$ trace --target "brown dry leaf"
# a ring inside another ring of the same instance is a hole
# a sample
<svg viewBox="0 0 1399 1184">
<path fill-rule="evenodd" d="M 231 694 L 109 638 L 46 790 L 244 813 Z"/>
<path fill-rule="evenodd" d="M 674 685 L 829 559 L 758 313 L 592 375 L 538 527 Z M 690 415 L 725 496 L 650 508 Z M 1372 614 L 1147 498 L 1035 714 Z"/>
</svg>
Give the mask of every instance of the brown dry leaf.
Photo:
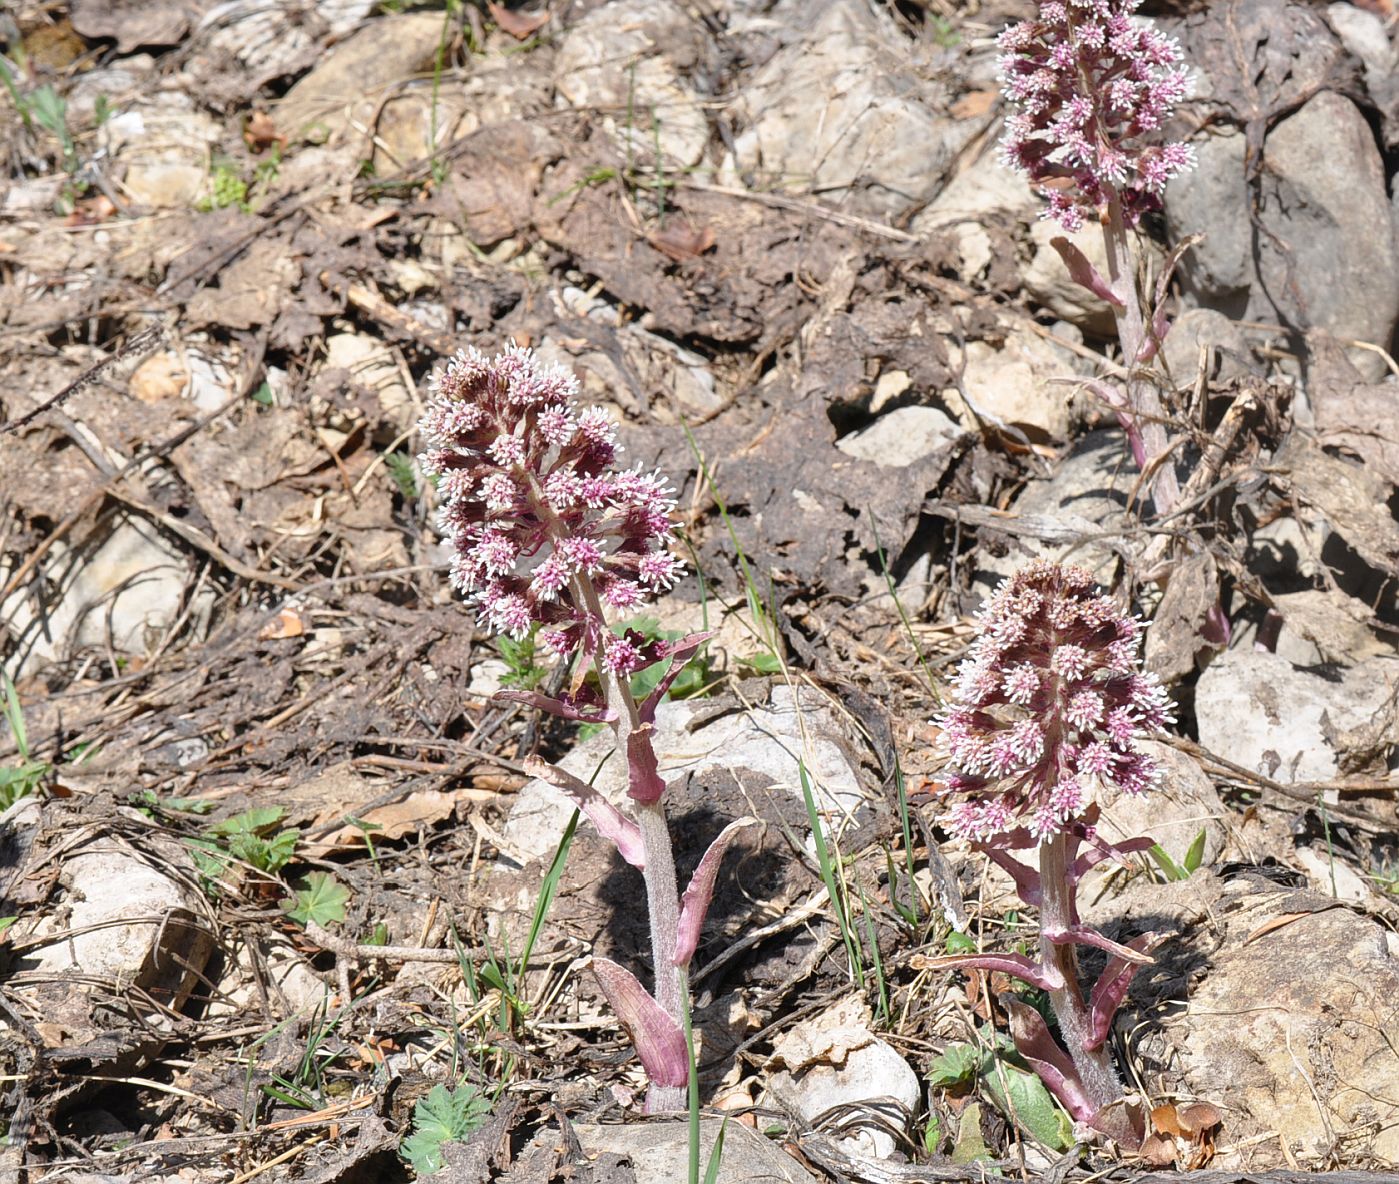
<svg viewBox="0 0 1399 1184">
<path fill-rule="evenodd" d="M 1172 1103 L 1165 1103 L 1152 1109 L 1150 1117 L 1152 1125 L 1156 1133 L 1164 1135 L 1176 1136 L 1184 1133 L 1179 1122 L 1176 1106 Z"/>
<path fill-rule="evenodd" d="M 463 140 L 461 159 L 472 161 L 471 167 L 451 173 L 433 204 L 442 215 L 461 222 L 471 241 L 484 245 L 499 242 L 523 230 L 531 222 L 532 208 L 546 163 L 562 152 L 561 146 L 546 129 L 522 120 L 513 120 L 483 127 Z"/>
<path fill-rule="evenodd" d="M 352 818 L 376 828 L 370 831 L 375 841 L 397 840 L 448 819 L 460 803 L 477 800 L 490 795 L 468 787 L 449 791 L 419 790 L 393 801 L 382 802 L 394 789 L 391 781 L 363 776 L 349 760 L 325 768 L 320 774 L 285 790 L 279 802 L 287 807 L 289 824 L 299 826 L 307 835 L 306 854 L 319 857 L 343 848 L 364 845 L 365 831 L 345 820 Z"/>
<path fill-rule="evenodd" d="M 252 152 L 260 152 L 274 145 L 284 150 L 289 139 L 278 131 L 275 121 L 269 113 L 256 109 L 248 118 L 244 126 L 243 137 L 245 143 Z"/>
<path fill-rule="evenodd" d="M 1176 1115 L 1182 1134 L 1197 1136 L 1220 1125 L 1222 1118 L 1221 1112 L 1211 1104 L 1204 1102 L 1195 1102 L 1179 1109 Z"/>
<path fill-rule="evenodd" d="M 1139 1153 L 1143 1160 L 1154 1167 L 1163 1168 L 1175 1165 L 1178 1157 L 1175 1141 L 1170 1135 L 1152 1134 L 1143 1141 Z"/>
<path fill-rule="evenodd" d="M 1281 914 L 1260 925 L 1247 935 L 1242 944 L 1247 945 L 1264 936 L 1297 921 L 1312 915 L 1309 911 Z"/>
<path fill-rule="evenodd" d="M 969 92 L 957 100 L 950 108 L 950 112 L 955 118 L 962 119 L 976 118 L 985 115 L 993 106 L 999 97 L 999 91 L 993 89 Z"/>
<path fill-rule="evenodd" d="M 468 795 L 460 791 L 419 790 L 400 800 L 352 814 L 358 821 L 369 826 L 375 841 L 392 841 L 411 835 L 451 817 L 458 802 Z M 363 844 L 366 832 L 360 827 L 347 824 L 324 838 L 308 844 L 307 850 L 325 852 Z M 350 813 L 329 808 L 313 821 L 313 826 L 325 826 Z"/>
<path fill-rule="evenodd" d="M 1146 638 L 1145 661 L 1147 669 L 1169 686 L 1194 672 L 1197 655 L 1210 645 L 1203 636 L 1208 614 L 1219 602 L 1219 580 L 1214 558 L 1207 552 L 1201 551 L 1184 559 L 1172 570 L 1169 583 L 1154 616 Z"/>
<path fill-rule="evenodd" d="M 98 225 L 111 220 L 117 212 L 117 207 L 104 193 L 87 199 L 77 202 L 72 212 L 64 220 L 63 225 L 71 228 Z"/>
<path fill-rule="evenodd" d="M 131 375 L 128 381 L 128 392 L 143 403 L 155 404 L 184 394 L 190 378 L 189 370 L 180 354 L 175 351 L 166 351 L 152 355 L 141 363 Z"/>
<path fill-rule="evenodd" d="M 302 636 L 306 631 L 305 623 L 297 610 L 291 607 L 284 607 L 273 620 L 267 623 L 258 633 L 258 640 L 280 640 Z"/>
<path fill-rule="evenodd" d="M 712 226 L 706 225 L 697 230 L 690 226 L 678 226 L 673 223 L 669 227 L 647 234 L 648 242 L 678 263 L 701 255 L 715 246 L 715 234 Z"/>
<path fill-rule="evenodd" d="M 537 13 L 527 13 L 517 12 L 507 8 L 503 5 L 490 0 L 488 9 L 492 18 L 500 29 L 518 40 L 526 40 L 546 24 L 550 18 L 550 14 L 547 10 Z"/>
<path fill-rule="evenodd" d="M 302 276 L 300 262 L 289 253 L 288 243 L 271 236 L 255 240 L 238 258 L 218 273 L 218 287 L 203 287 L 189 303 L 186 310 L 186 323 L 219 325 L 233 329 L 246 329 L 270 323 L 277 315 Z"/>
</svg>

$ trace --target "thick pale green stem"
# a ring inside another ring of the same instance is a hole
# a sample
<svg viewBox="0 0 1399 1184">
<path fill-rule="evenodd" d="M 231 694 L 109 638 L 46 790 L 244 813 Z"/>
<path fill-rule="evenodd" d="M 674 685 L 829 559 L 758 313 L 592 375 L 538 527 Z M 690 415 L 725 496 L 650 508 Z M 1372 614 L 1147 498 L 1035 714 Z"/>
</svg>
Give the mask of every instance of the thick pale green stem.
<svg viewBox="0 0 1399 1184">
<path fill-rule="evenodd" d="M 1114 309 L 1124 366 L 1128 372 L 1126 393 L 1128 409 L 1141 436 L 1147 469 L 1159 462 L 1152 486 L 1153 503 L 1159 516 L 1169 513 L 1179 499 L 1179 487 L 1172 458 L 1165 456 L 1169 443 L 1164 409 L 1155 380 L 1142 373 L 1139 363 L 1142 349 L 1147 340 L 1147 328 L 1138 289 L 1132 246 L 1124 222 L 1120 201 L 1114 197 L 1108 208 L 1109 217 L 1103 228 L 1109 270 L 1108 283 L 1123 305 Z"/>
<path fill-rule="evenodd" d="M 1142 1134 L 1129 1107 L 1124 1102 L 1125 1091 L 1104 1043 L 1092 1052 L 1084 1048 L 1090 1037 L 1090 1014 L 1079 985 L 1077 958 L 1074 943 L 1057 943 L 1045 935 L 1067 931 L 1076 921 L 1067 863 L 1067 836 L 1060 832 L 1044 842 L 1039 849 L 1042 898 L 1040 908 L 1040 959 L 1045 966 L 1053 966 L 1061 973 L 1065 986 L 1049 992 L 1051 1007 L 1058 1021 L 1063 1044 L 1078 1071 L 1083 1090 L 1098 1111 L 1093 1125 L 1125 1148 L 1134 1149 L 1140 1145 Z"/>
</svg>

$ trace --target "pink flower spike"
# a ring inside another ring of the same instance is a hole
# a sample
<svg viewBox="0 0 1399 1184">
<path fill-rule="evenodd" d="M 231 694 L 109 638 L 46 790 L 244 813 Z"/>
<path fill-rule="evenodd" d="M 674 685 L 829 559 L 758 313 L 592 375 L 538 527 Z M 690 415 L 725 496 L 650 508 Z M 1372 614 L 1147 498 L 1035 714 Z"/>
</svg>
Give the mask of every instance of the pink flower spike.
<svg viewBox="0 0 1399 1184">
<path fill-rule="evenodd" d="M 602 793 L 565 770 L 531 756 L 524 761 L 525 771 L 565 793 L 603 836 L 613 843 L 624 860 L 636 868 L 644 870 L 645 864 L 644 851 L 639 827 L 620 813 Z"/>
<path fill-rule="evenodd" d="M 697 948 L 702 925 L 712 897 L 716 877 L 726 850 L 740 829 L 757 824 L 758 819 L 744 816 L 725 827 L 709 846 L 694 872 L 681 900 L 674 965 L 683 967 L 689 964 Z"/>
<path fill-rule="evenodd" d="M 604 995 L 626 1029 L 650 1081 L 659 1086 L 684 1087 L 689 1081 L 688 1053 L 683 1031 L 630 972 L 606 958 L 593 957 L 592 968 Z"/>
</svg>

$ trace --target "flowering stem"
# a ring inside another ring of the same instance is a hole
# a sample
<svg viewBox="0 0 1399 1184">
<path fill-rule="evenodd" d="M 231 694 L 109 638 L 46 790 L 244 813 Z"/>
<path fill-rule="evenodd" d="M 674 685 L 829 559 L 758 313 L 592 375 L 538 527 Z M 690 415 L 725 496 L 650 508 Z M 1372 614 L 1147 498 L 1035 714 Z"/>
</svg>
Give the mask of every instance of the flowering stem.
<svg viewBox="0 0 1399 1184">
<path fill-rule="evenodd" d="M 684 1024 L 688 1011 L 682 985 L 683 971 L 674 962 L 679 924 L 679 891 L 671 841 L 662 799 L 652 803 L 633 802 L 633 813 L 641 833 L 644 861 L 643 877 L 646 889 L 655 981 L 653 994 L 658 1005 L 679 1024 Z M 638 709 L 627 678 L 605 669 L 600 649 L 594 665 L 607 704 L 615 713 L 614 731 L 619 751 L 625 760 L 630 736 L 640 725 Z M 652 1083 L 647 1090 L 647 1113 L 677 1111 L 685 1108 L 685 1089 Z M 579 598 L 596 621 L 604 621 L 600 599 L 587 574 L 580 573 L 574 580 Z"/>
<path fill-rule="evenodd" d="M 1075 889 L 1070 882 L 1068 860 L 1069 835 L 1062 831 L 1046 838 L 1039 849 L 1041 893 L 1040 918 L 1040 958 L 1043 965 L 1057 970 L 1064 986 L 1048 990 L 1051 1007 L 1057 1019 L 1063 1043 L 1078 1072 L 1081 1087 L 1095 1109 L 1093 1126 L 1127 1149 L 1136 1149 L 1143 1135 L 1134 1122 L 1131 1110 L 1124 1103 L 1124 1089 L 1112 1064 L 1106 1043 L 1089 1052 L 1084 1046 L 1092 1042 L 1090 1015 L 1079 985 L 1076 950 L 1073 941 L 1054 941 L 1048 934 L 1061 934 L 1078 924 L 1073 897 Z"/>
<path fill-rule="evenodd" d="M 1130 436 L 1138 432 L 1141 446 L 1143 472 L 1159 462 L 1159 467 L 1152 483 L 1153 502 L 1158 515 L 1169 514 L 1180 496 L 1173 461 L 1166 455 L 1169 443 L 1163 406 L 1155 382 L 1142 374 L 1138 364 L 1147 340 L 1146 325 L 1137 284 L 1134 257 L 1119 198 L 1114 195 L 1108 203 L 1108 217 L 1103 229 L 1109 272 L 1109 284 L 1122 304 L 1113 308 L 1127 376 L 1127 418 L 1123 423 Z"/>
</svg>

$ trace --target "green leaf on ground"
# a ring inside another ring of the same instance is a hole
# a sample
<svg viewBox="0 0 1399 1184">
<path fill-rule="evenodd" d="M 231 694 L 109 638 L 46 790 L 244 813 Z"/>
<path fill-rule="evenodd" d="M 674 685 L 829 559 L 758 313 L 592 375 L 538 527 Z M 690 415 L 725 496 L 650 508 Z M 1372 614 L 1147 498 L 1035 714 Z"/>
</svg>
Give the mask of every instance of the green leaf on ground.
<svg viewBox="0 0 1399 1184">
<path fill-rule="evenodd" d="M 323 927 L 330 922 L 345 920 L 349 891 L 328 873 L 321 871 L 312 871 L 297 886 L 292 902 L 288 902 L 287 910 L 289 918 L 303 925 L 309 921 Z"/>
<path fill-rule="evenodd" d="M 441 1170 L 444 1165 L 442 1146 L 450 1142 L 459 1142 L 481 1126 L 490 1114 L 490 1104 L 470 1084 L 461 1084 L 452 1091 L 438 1084 L 415 1106 L 412 1132 L 402 1143 L 400 1153 L 420 1176 L 427 1176 Z"/>
</svg>

